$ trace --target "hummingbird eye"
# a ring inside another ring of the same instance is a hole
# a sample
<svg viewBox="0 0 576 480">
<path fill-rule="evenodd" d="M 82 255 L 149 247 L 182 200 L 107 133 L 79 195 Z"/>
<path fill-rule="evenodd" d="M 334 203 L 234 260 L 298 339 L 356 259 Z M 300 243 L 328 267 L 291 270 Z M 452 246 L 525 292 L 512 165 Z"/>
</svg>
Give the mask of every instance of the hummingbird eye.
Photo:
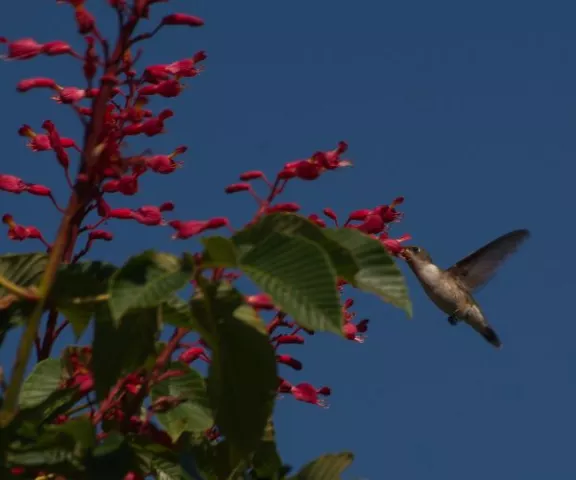
<svg viewBox="0 0 576 480">
<path fill-rule="evenodd" d="M 415 253 L 419 253 L 421 249 L 418 247 L 412 247 L 412 251 Z"/>
</svg>

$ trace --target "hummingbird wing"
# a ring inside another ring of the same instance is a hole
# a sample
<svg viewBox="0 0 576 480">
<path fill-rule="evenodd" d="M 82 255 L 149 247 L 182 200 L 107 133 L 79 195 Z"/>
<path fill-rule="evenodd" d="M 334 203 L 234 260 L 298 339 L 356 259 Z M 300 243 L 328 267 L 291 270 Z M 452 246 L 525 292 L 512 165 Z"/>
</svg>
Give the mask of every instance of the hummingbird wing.
<svg viewBox="0 0 576 480">
<path fill-rule="evenodd" d="M 465 287 L 472 291 L 486 284 L 493 276 L 496 272 L 499 266 L 512 254 L 517 250 L 521 243 L 527 239 L 530 235 L 529 231 L 525 229 L 521 229 L 510 232 L 499 237 L 461 260 L 447 270 L 450 273 L 456 276 Z"/>
</svg>

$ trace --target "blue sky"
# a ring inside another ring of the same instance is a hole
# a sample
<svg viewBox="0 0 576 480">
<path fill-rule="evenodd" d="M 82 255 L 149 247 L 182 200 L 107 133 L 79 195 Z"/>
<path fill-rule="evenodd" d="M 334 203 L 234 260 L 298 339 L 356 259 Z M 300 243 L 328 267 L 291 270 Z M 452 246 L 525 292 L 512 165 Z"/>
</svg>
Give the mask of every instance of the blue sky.
<svg viewBox="0 0 576 480">
<path fill-rule="evenodd" d="M 168 122 L 168 135 L 132 144 L 135 152 L 148 146 L 161 153 L 187 143 L 186 167 L 172 176 L 144 178 L 143 193 L 133 198 L 114 197 L 115 207 L 176 202 L 175 218 L 202 219 L 226 214 L 238 227 L 251 216 L 254 207 L 248 196 L 226 196 L 222 190 L 244 170 L 261 169 L 272 175 L 285 163 L 348 140 L 355 168 L 326 175 L 321 181 L 293 183 L 283 200 L 299 202 L 307 214 L 329 206 L 342 215 L 405 195 L 405 220 L 392 231 L 411 234 L 444 268 L 499 235 L 515 228 L 529 228 L 534 236 L 477 297 L 505 346 L 495 351 L 467 326 L 450 327 L 443 315 L 432 306 L 405 267 L 414 305 L 414 319 L 408 322 L 401 312 L 371 296 L 356 296 L 359 315 L 371 319 L 367 342 L 362 345 L 325 335 L 313 337 L 305 346 L 285 350 L 304 362 L 304 370 L 286 378 L 333 387 L 327 411 L 286 398 L 278 402 L 278 440 L 285 461 L 297 466 L 323 453 L 352 449 L 357 459 L 344 478 L 415 480 L 425 478 L 448 480 L 574 478 L 573 435 L 576 428 L 575 338 L 571 296 L 575 286 L 570 242 L 576 233 L 571 206 L 575 204 L 576 106 L 576 5 L 570 1 L 543 2 L 483 1 L 345 2 L 341 0 L 285 3 L 256 0 L 249 2 L 171 2 L 172 8 L 200 15 L 208 22 L 202 30 L 166 30 L 147 48 L 146 64 L 176 61 L 204 48 L 209 53 L 205 71 L 173 106 L 177 116 Z M 39 92 L 19 96 L 13 89 L 19 78 L 50 75 L 62 84 L 73 85 L 81 78 L 74 62 L 64 58 L 0 64 L 0 126 L 3 148 L 0 171 L 57 188 L 64 186 L 60 171 L 50 154 L 31 155 L 15 132 L 23 122 L 37 128 L 48 117 L 67 135 L 81 139 L 75 117 Z M 10 39 L 32 36 L 40 42 L 59 39 L 79 43 L 72 24 L 70 8 L 39 1 L 32 16 L 30 2 L 9 2 L 2 10 L 0 33 Z M 196 242 L 173 243 L 169 230 L 114 223 L 115 241 L 95 247 L 93 256 L 120 263 L 133 251 L 151 248 L 175 252 L 196 248 Z M 39 198 L 2 194 L 0 207 L 25 225 L 37 225 L 50 239 L 59 217 Z M 13 244 L 2 235 L 2 252 L 30 251 L 34 243 Z M 0 364 L 11 365 L 13 345 L 0 351 Z M 106 2 L 87 2 L 108 20 Z M 163 4 L 155 10 L 161 13 L 170 10 Z"/>
</svg>

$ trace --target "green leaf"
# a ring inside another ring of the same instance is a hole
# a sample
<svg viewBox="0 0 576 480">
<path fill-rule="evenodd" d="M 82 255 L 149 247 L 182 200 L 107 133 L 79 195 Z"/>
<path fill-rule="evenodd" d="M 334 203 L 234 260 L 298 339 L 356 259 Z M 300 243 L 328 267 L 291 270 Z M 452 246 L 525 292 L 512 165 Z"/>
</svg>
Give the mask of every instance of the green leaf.
<svg viewBox="0 0 576 480">
<path fill-rule="evenodd" d="M 203 237 L 201 240 L 205 248 L 202 258 L 202 265 L 208 267 L 236 267 L 238 253 L 235 245 L 231 240 L 220 236 Z"/>
<path fill-rule="evenodd" d="M 96 317 L 92 359 L 95 382 L 95 388 L 98 400 L 102 400 L 121 375 L 126 374 L 134 370 L 145 366 L 150 357 L 156 357 L 155 343 L 158 332 L 158 309 L 152 308 L 132 311 L 124 316 L 121 323 L 117 328 L 113 321 L 107 304 L 101 304 L 96 312 Z"/>
<path fill-rule="evenodd" d="M 110 295 L 109 304 L 113 319 L 118 322 L 125 313 L 132 309 L 154 307 L 158 306 L 174 293 L 188 284 L 192 276 L 194 265 L 194 258 L 186 253 L 180 260 L 176 256 L 152 251 L 147 251 L 137 256 L 133 257 L 120 269 L 113 275 L 110 281 L 109 291 Z"/>
<path fill-rule="evenodd" d="M 256 474 L 260 478 L 279 479 L 281 470 L 283 465 L 282 461 L 277 450 L 275 435 L 275 431 L 272 419 L 270 418 L 266 427 L 260 444 L 254 455 L 252 463 Z"/>
<path fill-rule="evenodd" d="M 73 418 L 61 425 L 47 425 L 41 430 L 37 431 L 33 441 L 21 441 L 15 442 L 7 449 L 6 458 L 8 464 L 17 465 L 39 469 L 46 469 L 53 473 L 70 474 L 84 470 L 83 462 L 96 443 L 96 432 L 90 419 L 86 417 Z"/>
<path fill-rule="evenodd" d="M 262 321 L 256 329 L 254 324 L 245 322 L 236 315 L 237 309 L 243 305 L 243 297 L 238 291 L 221 289 L 218 293 L 212 287 L 205 299 L 212 316 L 211 320 L 214 327 L 216 342 L 209 371 L 208 390 L 217 425 L 230 443 L 233 466 L 257 448 L 268 419 L 272 413 L 277 384 L 277 376 L 275 354 L 267 336 Z"/>
<path fill-rule="evenodd" d="M 112 431 L 95 447 L 90 458 L 86 460 L 87 479 L 91 480 L 95 480 L 123 478 L 130 471 L 137 471 L 138 465 L 136 458 L 130 444 L 125 437 L 116 431 Z"/>
<path fill-rule="evenodd" d="M 0 276 L 21 287 L 28 287 L 37 286 L 44 271 L 47 263 L 47 255 L 42 253 L 32 253 L 30 254 L 8 254 L 0 256 Z M 34 303 L 26 300 L 17 300 L 7 308 L 0 310 L 0 346 L 1 346 L 7 333 L 13 328 L 27 319 L 34 307 Z M 9 293 L 9 292 L 0 286 L 0 299 Z"/>
<path fill-rule="evenodd" d="M 294 476 L 289 478 L 295 480 L 338 480 L 343 471 L 351 464 L 354 458 L 353 454 L 349 452 L 345 452 L 337 454 L 326 454 L 307 464 Z"/>
<path fill-rule="evenodd" d="M 256 224 L 252 225 L 237 233 L 232 237 L 235 244 L 245 251 L 249 250 L 249 246 L 259 243 L 273 232 L 280 233 L 291 236 L 302 237 L 319 245 L 330 258 L 338 276 L 351 281 L 357 269 L 354 259 L 349 251 L 325 235 L 323 229 L 306 218 L 296 214 L 288 213 L 275 213 L 263 216 Z"/>
<path fill-rule="evenodd" d="M 98 303 L 94 298 L 106 293 L 108 288 L 108 282 L 112 275 L 118 270 L 116 266 L 103 262 L 95 261 L 93 262 L 83 262 L 76 264 L 65 264 L 60 267 L 53 287 L 50 294 L 50 303 L 62 314 L 71 325 L 76 338 L 79 339 L 88 326 L 96 310 Z"/>
<path fill-rule="evenodd" d="M 38 284 L 47 265 L 48 255 L 41 253 L 31 253 L 29 254 L 8 254 L 0 256 L 0 276 L 22 287 L 26 287 L 33 286 Z M 3 287 L 0 287 L 0 295 L 6 293 Z"/>
<path fill-rule="evenodd" d="M 53 302 L 60 303 L 67 302 L 74 298 L 79 298 L 92 297 L 106 293 L 110 278 L 117 272 L 118 268 L 112 264 L 98 261 L 89 261 L 75 264 L 65 264 L 61 265 L 57 273 L 54 285 L 51 290 L 50 297 Z"/>
<path fill-rule="evenodd" d="M 328 257 L 317 244 L 303 238 L 272 232 L 264 240 L 257 244 L 240 258 L 240 268 L 265 292 L 271 296 L 275 304 L 296 320 L 298 324 L 312 330 L 325 330 L 341 334 L 342 324 L 342 312 L 336 284 L 335 272 Z"/>
<path fill-rule="evenodd" d="M 168 369 L 182 371 L 186 374 L 175 377 L 171 377 L 154 386 L 152 390 L 152 400 L 155 401 L 158 397 L 167 396 L 185 399 L 187 401 L 164 413 L 157 413 L 160 422 L 175 442 L 183 432 L 189 432 L 202 433 L 213 425 L 214 421 L 210 407 L 204 379 L 197 371 L 182 363 L 173 363 Z"/>
<path fill-rule="evenodd" d="M 59 359 L 52 358 L 48 358 L 35 365 L 31 373 L 23 383 L 19 398 L 19 407 L 24 409 L 36 407 L 46 400 L 54 392 L 59 389 L 62 378 L 62 367 Z"/>
<path fill-rule="evenodd" d="M 197 480 L 197 477 L 194 476 L 182 466 L 176 453 L 173 451 L 159 444 L 153 443 L 149 440 L 140 437 L 132 439 L 132 447 L 139 461 L 140 469 L 145 472 L 150 472 L 156 475 L 157 480 Z"/>
<path fill-rule="evenodd" d="M 354 285 L 364 291 L 376 294 L 384 300 L 404 310 L 410 318 L 412 314 L 412 306 L 409 298 L 408 291 L 404 278 L 398 267 L 383 245 L 377 240 L 354 229 L 326 229 L 325 234 L 351 252 L 358 267 L 358 271 L 354 275 Z"/>
</svg>

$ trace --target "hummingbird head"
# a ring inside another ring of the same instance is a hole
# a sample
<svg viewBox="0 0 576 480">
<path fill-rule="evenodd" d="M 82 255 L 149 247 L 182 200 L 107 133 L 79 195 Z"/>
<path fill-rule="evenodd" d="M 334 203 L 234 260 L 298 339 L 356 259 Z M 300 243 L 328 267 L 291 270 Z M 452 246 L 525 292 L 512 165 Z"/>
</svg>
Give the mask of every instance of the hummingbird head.
<svg viewBox="0 0 576 480">
<path fill-rule="evenodd" d="M 406 260 L 408 264 L 425 264 L 432 263 L 432 259 L 426 250 L 420 247 L 416 246 L 407 246 L 403 248 L 400 256 Z"/>
</svg>

